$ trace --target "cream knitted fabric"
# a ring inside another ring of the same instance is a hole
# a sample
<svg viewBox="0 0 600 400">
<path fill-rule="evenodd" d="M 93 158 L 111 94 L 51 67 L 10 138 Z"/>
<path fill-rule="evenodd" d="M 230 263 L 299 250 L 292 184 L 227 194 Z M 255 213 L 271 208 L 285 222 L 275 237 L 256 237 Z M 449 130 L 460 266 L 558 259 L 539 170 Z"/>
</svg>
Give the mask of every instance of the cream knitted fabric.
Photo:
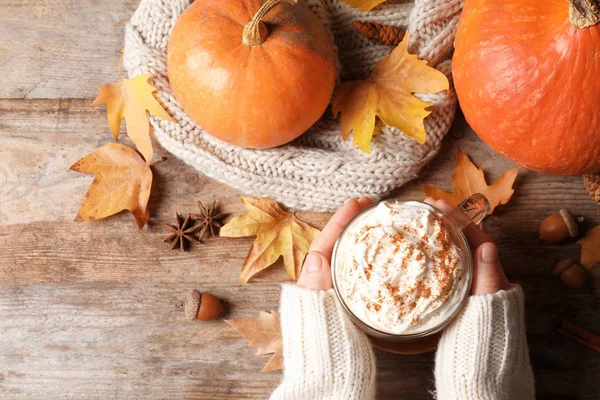
<svg viewBox="0 0 600 400">
<path fill-rule="evenodd" d="M 291 207 L 321 211 L 333 211 L 350 197 L 369 195 L 376 200 L 417 176 L 421 169 L 439 150 L 441 140 L 448 130 L 454 117 L 456 99 L 453 88 L 448 93 L 418 96 L 433 103 L 432 114 L 425 120 L 427 143 L 422 145 L 408 138 L 395 129 L 383 126 L 381 134 L 376 134 L 372 143 L 373 153 L 363 154 L 341 138 L 339 121 L 335 120 L 329 111 L 305 134 L 292 143 L 275 149 L 263 150 L 240 149 L 217 140 L 198 127 L 183 110 L 171 92 L 167 76 L 167 46 L 171 30 L 178 17 L 190 4 L 191 0 L 141 0 L 139 7 L 126 27 L 124 58 L 123 64 L 130 76 L 148 73 L 153 74 L 158 98 L 178 123 L 171 123 L 151 116 L 151 122 L 158 140 L 169 151 L 205 174 L 254 196 L 270 196 Z M 463 0 L 389 0 L 366 14 L 351 8 L 338 0 L 304 0 L 325 26 L 335 44 L 338 55 L 338 72 L 341 80 L 363 79 L 371 74 L 377 61 L 388 55 L 392 48 L 375 44 L 360 36 L 352 27 L 352 20 L 361 19 L 398 26 L 409 26 L 412 51 L 449 77 L 452 45 Z"/>
<path fill-rule="evenodd" d="M 492 295 L 472 296 L 465 307 L 443 334 L 438 347 L 435 371 L 437 395 L 437 400 L 534 400 L 533 378 L 525 336 L 523 306 L 523 292 L 519 286 L 508 291 L 501 291 Z M 345 314 L 332 291 L 311 291 L 291 285 L 284 285 L 281 300 L 280 316 L 284 346 L 284 380 L 272 395 L 272 399 L 373 399 L 375 395 L 375 360 L 367 337 L 352 324 Z"/>
<path fill-rule="evenodd" d="M 354 326 L 344 313 L 332 290 L 326 291 L 313 291 L 300 288 L 295 285 L 284 285 L 281 297 L 280 315 L 284 349 L 284 382 L 273 392 L 272 399 L 338 399 L 349 400 L 372 399 L 375 395 L 375 360 L 370 343 L 366 336 Z"/>
<path fill-rule="evenodd" d="M 533 379 L 525 333 L 524 320 L 524 302 L 522 289 L 517 287 L 507 291 L 501 291 L 492 295 L 472 296 L 458 318 L 446 329 L 440 341 L 436 358 L 435 374 L 438 400 L 531 400 L 535 399 Z"/>
</svg>

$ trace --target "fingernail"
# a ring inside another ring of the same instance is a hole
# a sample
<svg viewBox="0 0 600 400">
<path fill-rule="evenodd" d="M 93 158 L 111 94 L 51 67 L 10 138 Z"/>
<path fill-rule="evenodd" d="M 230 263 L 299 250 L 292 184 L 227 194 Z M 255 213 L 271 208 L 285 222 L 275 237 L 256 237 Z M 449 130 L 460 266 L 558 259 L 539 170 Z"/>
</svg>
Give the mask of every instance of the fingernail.
<svg viewBox="0 0 600 400">
<path fill-rule="evenodd" d="M 498 250 L 496 246 L 491 243 L 487 243 L 483 245 L 481 253 L 481 260 L 484 262 L 489 263 L 493 263 L 498 262 Z"/>
<path fill-rule="evenodd" d="M 304 267 L 305 268 L 307 272 L 315 272 L 319 271 L 322 267 L 322 259 L 320 255 L 316 253 L 309 253 L 306 258 L 305 260 Z"/>
<path fill-rule="evenodd" d="M 358 201 L 360 202 L 358 203 L 365 204 L 363 203 L 368 203 L 372 202 L 372 199 L 370 197 L 366 196 L 362 196 Z"/>
</svg>

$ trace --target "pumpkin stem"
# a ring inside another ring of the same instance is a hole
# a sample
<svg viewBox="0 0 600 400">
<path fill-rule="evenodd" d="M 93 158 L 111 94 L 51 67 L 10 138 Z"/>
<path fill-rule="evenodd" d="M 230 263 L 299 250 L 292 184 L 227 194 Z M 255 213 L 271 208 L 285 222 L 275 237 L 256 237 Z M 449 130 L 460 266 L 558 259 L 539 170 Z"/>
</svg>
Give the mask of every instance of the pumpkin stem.
<svg viewBox="0 0 600 400">
<path fill-rule="evenodd" d="M 265 24 L 262 20 L 268 12 L 272 10 L 276 6 L 281 3 L 297 4 L 298 0 L 266 0 L 252 18 L 249 23 L 245 25 L 242 36 L 242 43 L 251 46 L 259 46 L 264 43 L 269 33 Z"/>
<path fill-rule="evenodd" d="M 568 0 L 570 4 L 570 19 L 573 25 L 579 29 L 587 28 L 595 25 L 600 22 L 600 0 Z"/>
</svg>

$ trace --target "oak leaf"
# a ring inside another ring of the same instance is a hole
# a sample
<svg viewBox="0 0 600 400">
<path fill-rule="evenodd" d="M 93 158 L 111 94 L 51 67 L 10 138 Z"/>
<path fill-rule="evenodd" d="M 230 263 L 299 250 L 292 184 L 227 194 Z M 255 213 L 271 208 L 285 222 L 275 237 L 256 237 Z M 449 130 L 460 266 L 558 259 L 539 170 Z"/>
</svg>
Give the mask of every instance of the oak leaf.
<svg viewBox="0 0 600 400">
<path fill-rule="evenodd" d="M 386 1 L 387 0 L 342 0 L 344 3 L 353 8 L 357 8 L 364 12 L 372 9 L 378 5 Z"/>
<path fill-rule="evenodd" d="M 142 229 L 149 219 L 149 214 L 147 210 L 147 205 L 150 195 L 153 176 L 150 167 L 134 149 L 121 144 L 109 143 L 84 157 L 71 166 L 70 170 L 83 173 L 94 174 L 94 179 L 84 197 L 77 216 L 79 220 L 88 221 L 105 218 L 125 210 L 129 210 L 135 218 L 139 229 Z"/>
<path fill-rule="evenodd" d="M 130 79 L 121 78 L 118 82 L 100 87 L 98 97 L 94 100 L 93 105 L 106 104 L 109 126 L 115 139 L 118 140 L 122 118 L 126 119 L 126 128 L 127 134 L 132 140 L 149 165 L 152 160 L 153 152 L 150 136 L 150 125 L 146 111 L 163 119 L 174 122 L 174 120 L 156 99 L 153 94 L 157 90 L 151 83 L 152 75 L 146 74 Z"/>
<path fill-rule="evenodd" d="M 577 242 L 577 243 L 581 245 L 581 255 L 580 259 L 581 265 L 590 270 L 596 264 L 600 262 L 600 225 L 599 225 L 587 231 L 584 237 Z"/>
<path fill-rule="evenodd" d="M 256 236 L 242 267 L 241 280 L 245 283 L 254 275 L 276 262 L 282 256 L 288 275 L 293 279 L 297 279 L 300 273 L 303 261 L 309 249 L 311 243 L 319 230 L 301 221 L 294 215 L 281 209 L 276 201 L 266 198 L 255 199 L 246 197 L 240 197 L 246 208 L 247 214 L 235 217 L 220 230 L 220 237 L 237 237 Z"/>
<path fill-rule="evenodd" d="M 247 340 L 250 347 L 257 349 L 257 355 L 273 354 L 264 367 L 260 372 L 267 372 L 277 370 L 283 368 L 283 344 L 279 318 L 276 312 L 269 313 L 261 311 L 258 317 L 254 317 L 237 320 L 225 320 L 225 322 L 231 326 Z"/>
<path fill-rule="evenodd" d="M 452 205 L 456 206 L 472 194 L 479 193 L 483 194 L 489 201 L 491 208 L 489 214 L 492 214 L 498 205 L 505 204 L 509 201 L 514 192 L 513 185 L 518 174 L 519 168 L 512 168 L 507 171 L 491 185 L 487 185 L 483 171 L 475 166 L 464 152 L 459 148 L 457 148 L 457 160 L 452 180 L 454 188 L 454 193 L 447 192 L 443 190 L 425 185 L 422 186 L 426 195 L 432 197 L 437 200 L 441 199 L 445 200 Z"/>
<path fill-rule="evenodd" d="M 361 151 L 368 152 L 372 150 L 370 146 L 377 116 L 386 124 L 398 129 L 408 136 L 423 144 L 427 140 L 423 121 L 431 112 L 425 108 L 432 105 L 415 97 L 412 93 L 435 93 L 450 89 L 448 79 L 443 73 L 428 66 L 426 61 L 419 60 L 416 55 L 408 54 L 409 33 L 407 32 L 403 40 L 388 57 L 379 61 L 372 76 L 366 80 L 346 82 L 340 86 L 333 101 L 332 109 L 335 116 L 341 113 L 341 133 L 345 140 L 353 130 L 353 146 L 357 144 Z"/>
</svg>

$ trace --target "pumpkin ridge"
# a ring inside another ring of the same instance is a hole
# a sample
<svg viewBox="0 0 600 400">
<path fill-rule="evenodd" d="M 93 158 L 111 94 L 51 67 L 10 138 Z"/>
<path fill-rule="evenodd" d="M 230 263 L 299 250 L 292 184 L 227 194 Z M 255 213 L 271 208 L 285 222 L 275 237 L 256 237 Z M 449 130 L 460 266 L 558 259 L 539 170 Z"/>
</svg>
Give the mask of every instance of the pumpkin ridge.
<svg viewBox="0 0 600 400">
<path fill-rule="evenodd" d="M 242 27 L 248 23 L 258 8 L 255 4 L 256 0 L 249 0 L 251 4 L 231 2 L 227 2 L 220 0 L 202 0 L 203 3 L 199 9 L 193 11 L 206 16 L 206 20 L 209 21 L 213 20 L 214 16 L 218 16 L 221 20 L 228 20 Z M 184 15 L 187 10 L 192 9 L 192 7 L 188 7 L 184 12 Z M 214 13 L 213 16 L 205 15 L 209 13 Z M 220 32 L 227 32 L 226 29 Z M 256 7 L 255 11 L 251 10 Z"/>
</svg>

